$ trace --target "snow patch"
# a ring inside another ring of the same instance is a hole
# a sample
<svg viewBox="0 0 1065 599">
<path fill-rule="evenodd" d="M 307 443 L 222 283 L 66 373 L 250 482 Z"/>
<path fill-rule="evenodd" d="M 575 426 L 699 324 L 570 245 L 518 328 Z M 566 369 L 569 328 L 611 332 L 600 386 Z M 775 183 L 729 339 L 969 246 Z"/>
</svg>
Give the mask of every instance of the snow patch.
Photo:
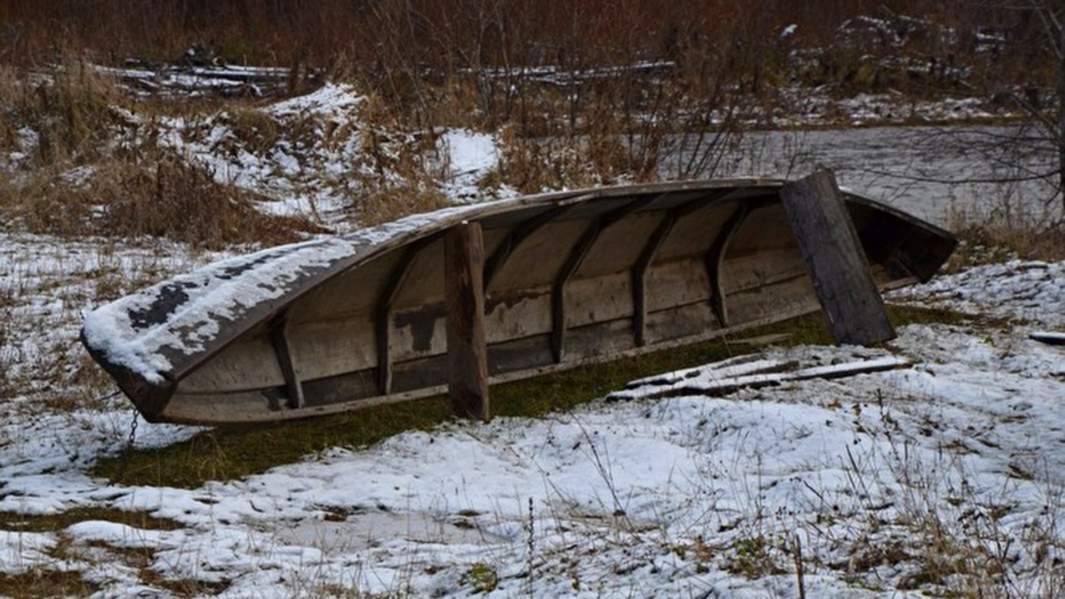
<svg viewBox="0 0 1065 599">
<path fill-rule="evenodd" d="M 971 314 L 985 314 L 1003 318 L 1017 319 L 1052 327 L 1065 325 L 1065 262 L 1051 262 L 1014 260 L 1005 263 L 976 266 L 959 273 L 940 275 L 928 282 L 894 291 L 887 296 L 888 300 L 949 308 Z"/>
</svg>

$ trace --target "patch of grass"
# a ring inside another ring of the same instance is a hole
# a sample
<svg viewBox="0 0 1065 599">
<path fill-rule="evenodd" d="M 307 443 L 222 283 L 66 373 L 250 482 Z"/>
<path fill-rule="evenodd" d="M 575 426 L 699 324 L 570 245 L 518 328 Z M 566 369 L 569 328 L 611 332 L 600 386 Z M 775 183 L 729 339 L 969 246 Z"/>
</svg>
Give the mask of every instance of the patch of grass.
<svg viewBox="0 0 1065 599">
<path fill-rule="evenodd" d="M 94 164 L 82 182 L 73 182 L 57 169 L 41 169 L 21 184 L 0 187 L 0 214 L 30 232 L 72 237 L 102 235 L 122 238 L 157 237 L 183 242 L 199 248 L 222 249 L 241 244 L 275 245 L 299 240 L 304 233 L 320 231 L 303 218 L 266 215 L 253 204 L 260 198 L 247 190 L 217 182 L 207 169 L 161 151 L 154 153 L 150 160 L 118 158 Z"/>
<path fill-rule="evenodd" d="M 946 266 L 947 272 L 954 272 L 972 266 L 1003 262 L 1014 257 L 1021 259 L 1055 261 L 1065 260 L 1065 226 L 1044 227 L 1028 224 L 1017 224 L 1013 225 L 991 221 L 982 223 L 966 223 L 956 227 L 957 235 L 964 243 L 960 245 Z"/>
<path fill-rule="evenodd" d="M 241 107 L 237 106 L 227 111 L 227 121 L 234 135 L 241 140 L 249 151 L 255 154 L 264 154 L 272 150 L 282 137 L 281 125 L 267 113 L 251 107 Z"/>
<path fill-rule="evenodd" d="M 0 148 L 14 149 L 16 131 L 27 126 L 39 136 L 33 159 L 38 166 L 69 162 L 79 163 L 97 156 L 115 134 L 114 129 L 124 124 L 114 108 L 123 104 L 123 97 L 112 79 L 101 74 L 90 65 L 73 56 L 64 56 L 59 67 L 50 73 L 51 81 L 47 83 L 33 79 L 28 73 L 9 68 L 0 69 Z"/>
<path fill-rule="evenodd" d="M 893 567 L 911 560 L 912 557 L 902 544 L 897 542 L 872 544 L 862 543 L 853 547 L 850 559 L 831 566 L 840 570 L 847 570 L 862 573 L 872 571 L 881 566 L 888 566 Z"/>
<path fill-rule="evenodd" d="M 496 589 L 498 582 L 498 576 L 495 570 L 489 566 L 483 563 L 476 563 L 471 565 L 462 578 L 461 585 L 470 587 L 474 593 L 489 593 Z"/>
<path fill-rule="evenodd" d="M 147 569 L 154 563 L 158 552 L 157 550 L 149 547 L 124 547 L 118 546 L 102 541 L 89 541 L 86 546 L 100 549 L 116 557 L 123 563 L 140 571 Z"/>
<path fill-rule="evenodd" d="M 157 530 L 174 530 L 182 528 L 182 524 L 169 519 L 152 516 L 146 512 L 121 510 L 107 507 L 78 507 L 61 513 L 41 515 L 27 515 L 8 512 L 0 512 L 0 529 L 21 532 L 54 532 L 80 522 L 98 520 L 124 524 L 135 528 Z"/>
<path fill-rule="evenodd" d="M 371 183 L 366 193 L 360 195 L 354 210 L 357 221 L 363 226 L 372 226 L 393 221 L 412 214 L 428 212 L 449 206 L 447 197 L 423 176 L 408 172 L 401 181 L 389 183 L 382 181 Z"/>
<path fill-rule="evenodd" d="M 316 418 L 274 424 L 221 427 L 201 433 L 184 442 L 156 449 L 136 449 L 98 462 L 91 473 L 119 484 L 196 488 L 210 480 L 229 480 L 256 474 L 279 465 L 295 462 L 304 456 L 335 446 L 365 447 L 407 430 L 429 430 L 451 418 L 446 397 L 440 396 Z M 714 340 L 492 386 L 491 401 L 493 415 L 507 417 L 541 417 L 554 412 L 565 411 L 604 396 L 634 379 L 720 360 L 748 351 L 747 346 L 735 346 L 727 337 Z M 833 343 L 821 315 L 814 314 L 743 332 L 743 336 L 788 333 L 784 346 Z M 962 317 L 950 311 L 889 306 L 889 313 L 896 326 L 912 323 L 959 322 Z"/>
<path fill-rule="evenodd" d="M 700 536 L 690 543 L 686 543 L 676 544 L 672 546 L 672 550 L 680 559 L 694 561 L 697 574 L 706 573 L 709 569 L 708 565 L 715 555 L 715 549 L 706 544 L 703 538 Z"/>
<path fill-rule="evenodd" d="M 228 581 L 211 582 L 192 579 L 168 579 L 164 578 L 153 570 L 146 569 L 141 571 L 141 581 L 150 586 L 164 589 L 176 597 L 186 598 L 212 596 L 223 593 L 232 584 Z"/>
<path fill-rule="evenodd" d="M 888 305 L 887 309 L 890 320 L 895 327 L 899 327 L 912 324 L 921 325 L 935 324 L 960 325 L 972 322 L 974 318 L 966 314 L 943 308 L 931 308 L 895 305 Z"/>
<path fill-rule="evenodd" d="M 753 580 L 764 576 L 786 573 L 776 562 L 770 552 L 770 546 L 764 537 L 758 536 L 737 540 L 733 545 L 732 550 L 736 553 L 726 565 L 726 570 Z"/>
<path fill-rule="evenodd" d="M 90 595 L 99 590 L 99 586 L 83 579 L 79 572 L 63 572 L 51 570 L 36 569 L 19 574 L 10 574 L 0 573 L 0 596 L 10 597 L 14 599 L 34 599 L 42 597 L 64 597 L 73 596 L 82 597 Z"/>
</svg>

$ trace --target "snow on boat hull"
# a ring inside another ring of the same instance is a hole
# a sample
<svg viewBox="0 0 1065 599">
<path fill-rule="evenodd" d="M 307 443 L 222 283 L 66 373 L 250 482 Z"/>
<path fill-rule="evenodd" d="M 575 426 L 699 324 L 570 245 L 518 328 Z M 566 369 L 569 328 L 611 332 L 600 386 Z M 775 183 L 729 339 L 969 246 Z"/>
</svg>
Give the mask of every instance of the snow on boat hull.
<svg viewBox="0 0 1065 599">
<path fill-rule="evenodd" d="M 411 399 L 444 391 L 446 359 L 442 231 L 461 221 L 478 221 L 484 230 L 487 354 L 493 383 L 698 341 L 816 311 L 820 307 L 778 196 L 782 180 L 734 179 L 618 187 L 548 194 L 443 210 L 347 235 L 276 248 L 210 265 L 101 307 L 87 316 L 81 338 L 92 355 L 114 378 L 148 420 L 208 424 L 285 420 Z M 878 285 L 883 290 L 929 279 L 952 253 L 957 241 L 947 232 L 850 191 L 844 196 Z"/>
</svg>

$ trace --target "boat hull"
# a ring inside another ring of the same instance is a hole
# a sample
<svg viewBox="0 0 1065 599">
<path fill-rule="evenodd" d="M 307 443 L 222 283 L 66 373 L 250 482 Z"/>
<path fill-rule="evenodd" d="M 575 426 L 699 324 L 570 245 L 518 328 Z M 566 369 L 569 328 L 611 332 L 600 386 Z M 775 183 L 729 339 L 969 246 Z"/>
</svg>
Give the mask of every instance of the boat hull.
<svg viewBox="0 0 1065 599">
<path fill-rule="evenodd" d="M 173 281 L 168 296 L 165 283 L 101 309 L 103 318 L 88 319 L 83 337 L 91 353 L 115 378 L 148 420 L 205 424 L 276 421 L 367 407 L 441 393 L 447 380 L 442 231 L 461 221 L 479 221 L 484 234 L 487 350 L 490 381 L 500 382 L 710 339 L 820 310 L 817 296 L 778 196 L 782 181 L 748 179 L 619 187 L 529 197 L 425 215 L 375 235 L 363 234 L 344 247 L 322 246 L 326 257 L 293 267 L 297 254 L 314 255 L 315 245 L 294 246 L 289 255 L 279 248 L 236 266 L 215 266 Z M 957 242 L 949 233 L 862 196 L 843 193 L 876 282 L 882 290 L 929 279 L 949 257 Z M 250 283 L 273 290 L 241 300 L 241 285 L 253 290 Z M 219 296 L 230 303 L 224 310 L 210 304 Z M 271 264 L 286 275 L 271 279 Z"/>
</svg>

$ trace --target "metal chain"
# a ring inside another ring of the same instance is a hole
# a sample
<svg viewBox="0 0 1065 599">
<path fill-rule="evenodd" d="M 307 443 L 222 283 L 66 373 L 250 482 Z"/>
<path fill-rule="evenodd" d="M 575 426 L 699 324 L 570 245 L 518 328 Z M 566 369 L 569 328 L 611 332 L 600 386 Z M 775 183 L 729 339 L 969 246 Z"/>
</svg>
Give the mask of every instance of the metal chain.
<svg viewBox="0 0 1065 599">
<path fill-rule="evenodd" d="M 132 412 L 132 419 L 129 432 L 127 444 L 128 449 L 132 449 L 135 441 L 138 423 L 138 414 L 135 408 Z"/>
<path fill-rule="evenodd" d="M 114 478 L 115 482 L 123 480 L 127 464 L 126 456 L 133 449 L 138 425 L 138 413 L 136 409 L 132 409 L 132 419 L 130 425 L 127 441 L 127 446 L 118 465 L 118 471 Z"/>
</svg>

